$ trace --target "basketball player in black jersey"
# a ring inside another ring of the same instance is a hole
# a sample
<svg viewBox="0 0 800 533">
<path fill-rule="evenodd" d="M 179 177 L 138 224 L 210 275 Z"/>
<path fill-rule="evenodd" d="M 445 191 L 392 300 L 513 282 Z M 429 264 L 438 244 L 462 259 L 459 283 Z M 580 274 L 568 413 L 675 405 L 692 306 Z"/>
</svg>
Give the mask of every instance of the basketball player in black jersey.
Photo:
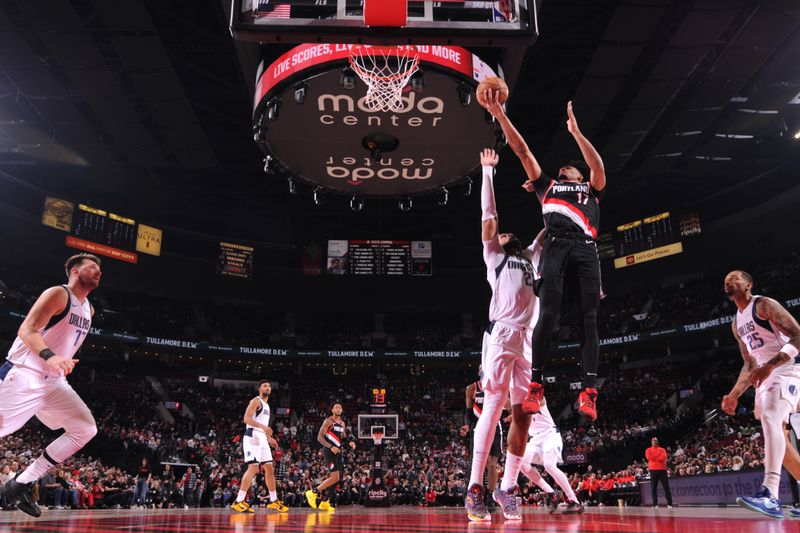
<svg viewBox="0 0 800 533">
<path fill-rule="evenodd" d="M 333 403 L 331 411 L 333 415 L 325 419 L 318 434 L 317 440 L 323 448 L 324 460 L 331 474 L 315 489 L 306 491 L 305 495 L 310 507 L 330 511 L 336 510 L 331 502 L 337 483 L 343 478 L 342 445 L 347 432 L 345 422 L 341 417 L 343 410 L 341 403 Z M 355 449 L 357 444 L 351 439 L 348 443 L 351 449 Z"/>
<path fill-rule="evenodd" d="M 523 403 L 523 411 L 538 414 L 544 393 L 543 371 L 550 344 L 553 329 L 559 320 L 565 274 L 569 265 L 576 266 L 580 287 L 580 306 L 583 318 L 584 336 L 582 354 L 583 384 L 585 388 L 579 395 L 579 413 L 591 420 L 597 419 L 596 402 L 597 394 L 596 383 L 599 354 L 599 338 L 597 328 L 597 315 L 601 290 L 600 265 L 596 242 L 599 225 L 599 204 L 605 190 L 606 180 L 603 162 L 598 152 L 580 131 L 572 109 L 572 101 L 567 104 L 567 128 L 577 143 L 585 161 L 570 162 L 559 169 L 557 180 L 546 176 L 522 137 L 508 118 L 498 99 L 498 92 L 490 91 L 486 99 L 486 108 L 500 124 L 509 145 L 521 161 L 528 178 L 523 187 L 527 192 L 535 192 L 541 204 L 547 231 L 539 267 L 541 279 L 537 285 L 540 309 L 540 315 L 532 335 L 532 378 L 528 395 Z"/>
<path fill-rule="evenodd" d="M 467 438 L 470 451 L 471 453 L 474 438 L 470 435 L 482 413 L 482 408 L 484 392 L 482 384 L 480 380 L 469 384 L 465 390 L 465 400 L 464 425 L 460 428 L 459 433 L 461 437 Z M 498 427 L 489 452 L 487 464 L 487 487 L 490 494 L 493 493 L 497 485 L 498 462 L 502 452 L 502 427 Z M 510 399 L 506 405 L 505 410 L 510 410 Z M 487 506 L 494 502 L 490 498 Z M 482 371 L 479 367 L 479 377 Z"/>
</svg>

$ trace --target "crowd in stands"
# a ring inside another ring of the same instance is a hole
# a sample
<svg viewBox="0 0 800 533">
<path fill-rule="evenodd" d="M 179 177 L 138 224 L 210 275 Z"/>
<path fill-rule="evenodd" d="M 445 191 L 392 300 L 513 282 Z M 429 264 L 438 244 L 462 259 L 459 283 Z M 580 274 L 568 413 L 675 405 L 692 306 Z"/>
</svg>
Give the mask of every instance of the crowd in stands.
<svg viewBox="0 0 800 533">
<path fill-rule="evenodd" d="M 268 301 L 242 301 L 238 303 L 171 299 L 158 293 L 148 294 L 113 289 L 111 284 L 106 284 L 93 294 L 98 312 L 94 322 L 99 326 L 135 334 L 239 345 L 344 349 L 420 349 L 479 350 L 486 319 L 485 307 L 461 309 L 451 313 L 397 312 L 390 313 L 289 311 L 276 311 Z M 598 326 L 601 338 L 707 320 L 733 314 L 733 305 L 722 295 L 721 280 L 695 279 L 671 286 L 634 292 L 612 292 L 601 303 Z M 783 260 L 753 270 L 757 292 L 779 298 L 793 298 L 800 295 L 800 290 L 793 281 L 800 270 L 800 254 L 794 253 Z M 29 273 L 0 269 L 0 298 L 0 302 L 24 313 L 46 285 L 41 278 Z M 557 342 L 580 339 L 580 329 L 576 306 L 564 305 L 561 325 L 554 338 Z"/>
</svg>

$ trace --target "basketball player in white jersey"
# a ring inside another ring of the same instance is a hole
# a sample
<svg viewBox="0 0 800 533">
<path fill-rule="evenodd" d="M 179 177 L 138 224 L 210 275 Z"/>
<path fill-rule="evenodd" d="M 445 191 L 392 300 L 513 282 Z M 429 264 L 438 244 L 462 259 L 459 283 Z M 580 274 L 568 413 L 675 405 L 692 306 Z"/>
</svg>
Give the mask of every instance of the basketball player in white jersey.
<svg viewBox="0 0 800 533">
<path fill-rule="evenodd" d="M 584 509 L 574 492 L 565 473 L 558 468 L 558 464 L 563 463 L 562 455 L 563 443 L 559 428 L 555 423 L 547 407 L 546 401 L 543 396 L 540 413 L 532 415 L 528 433 L 530 438 L 526 447 L 521 472 L 546 493 L 551 496 L 550 505 L 550 513 L 554 512 L 557 507 L 557 502 L 554 498 L 555 494 L 553 488 L 543 479 L 538 471 L 532 464 L 543 466 L 547 472 L 564 492 L 570 502 L 564 513 L 582 513 Z"/>
<path fill-rule="evenodd" d="M 724 280 L 724 291 L 736 305 L 738 310 L 732 325 L 733 333 L 738 342 L 744 363 L 738 379 L 731 391 L 722 398 L 722 410 L 731 416 L 735 413 L 738 399 L 752 384 L 756 389 L 754 415 L 760 419 L 765 442 L 764 477 L 762 490 L 753 497 L 741 497 L 736 500 L 743 507 L 776 518 L 783 518 L 783 511 L 778 500 L 781 466 L 787 449 L 784 427 L 791 413 L 796 411 L 800 392 L 800 326 L 788 311 L 773 299 L 752 294 L 753 279 L 747 272 L 736 270 L 729 273 Z"/>
<path fill-rule="evenodd" d="M 481 381 L 485 392 L 482 413 L 475 427 L 471 471 L 465 503 L 468 518 L 473 521 L 492 520 L 485 504 L 482 480 L 492 442 L 507 396 L 510 396 L 512 419 L 507 441 L 508 445 L 504 474 L 499 487 L 493 493 L 492 497 L 501 507 L 507 520 L 521 520 L 515 493 L 519 472 L 522 464 L 530 415 L 524 414 L 521 404 L 527 394 L 531 375 L 530 343 L 531 329 L 536 310 L 536 297 L 534 293 L 535 270 L 533 265 L 539 262 L 540 245 L 535 241 L 525 250 L 517 237 L 510 233 L 498 234 L 498 222 L 493 189 L 493 173 L 499 159 L 494 150 L 484 149 L 480 156 L 483 172 L 481 195 L 483 256 L 487 269 L 487 279 L 492 289 L 489 317 L 490 321 L 484 336 L 482 359 L 483 375 Z"/>
<path fill-rule="evenodd" d="M 32 494 L 33 483 L 49 470 L 73 455 L 98 433 L 95 421 L 89 409 L 67 382 L 66 376 L 72 372 L 79 359 L 73 359 L 90 330 L 94 309 L 87 298 L 90 292 L 99 286 L 101 275 L 100 259 L 93 255 L 81 253 L 70 257 L 64 264 L 69 283 L 44 290 L 23 321 L 5 362 L 0 367 L 0 438 L 14 433 L 34 416 L 52 430 L 63 428 L 66 432 L 47 446 L 42 454 L 23 472 L 0 488 L 0 496 L 15 502 L 20 510 L 35 517 L 41 516 L 41 512 Z"/>
<path fill-rule="evenodd" d="M 337 402 L 331 408 L 332 416 L 325 419 L 318 433 L 317 441 L 322 446 L 325 464 L 327 464 L 330 474 L 316 489 L 306 490 L 305 495 L 310 507 L 328 511 L 335 511 L 335 507 L 331 502 L 336 486 L 344 476 L 344 469 L 342 459 L 343 442 L 347 434 L 346 422 L 342 419 L 343 407 L 341 403 Z M 357 444 L 351 439 L 348 444 L 351 449 L 355 449 Z"/>
<path fill-rule="evenodd" d="M 277 442 L 273 437 L 273 432 L 270 426 L 271 412 L 268 402 L 271 391 L 271 384 L 269 380 L 261 380 L 258 389 L 258 396 L 253 398 L 249 403 L 243 419 L 246 426 L 244 435 L 242 439 L 245 462 L 248 466 L 246 471 L 242 478 L 237 497 L 231 508 L 241 513 L 251 513 L 255 512 L 245 499 L 248 491 L 261 466 L 263 467 L 265 479 L 269 492 L 270 502 L 267 507 L 278 512 L 287 512 L 288 508 L 282 501 L 278 499 L 271 447 L 277 448 Z"/>
</svg>

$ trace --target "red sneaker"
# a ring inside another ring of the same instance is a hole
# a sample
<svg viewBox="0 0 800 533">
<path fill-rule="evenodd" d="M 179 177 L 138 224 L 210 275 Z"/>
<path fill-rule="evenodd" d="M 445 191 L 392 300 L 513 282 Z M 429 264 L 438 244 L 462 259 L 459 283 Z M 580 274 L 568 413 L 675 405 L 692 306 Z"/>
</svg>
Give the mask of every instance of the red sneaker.
<svg viewBox="0 0 800 533">
<path fill-rule="evenodd" d="M 587 388 L 579 394 L 579 406 L 578 410 L 580 414 L 588 418 L 594 422 L 597 418 L 596 401 L 598 394 L 597 390 L 594 388 Z"/>
<path fill-rule="evenodd" d="M 540 412 L 541 408 L 541 403 L 544 396 L 544 390 L 543 385 L 535 381 L 531 381 L 528 388 L 529 390 L 528 394 L 522 402 L 522 409 L 525 414 L 536 414 Z"/>
</svg>

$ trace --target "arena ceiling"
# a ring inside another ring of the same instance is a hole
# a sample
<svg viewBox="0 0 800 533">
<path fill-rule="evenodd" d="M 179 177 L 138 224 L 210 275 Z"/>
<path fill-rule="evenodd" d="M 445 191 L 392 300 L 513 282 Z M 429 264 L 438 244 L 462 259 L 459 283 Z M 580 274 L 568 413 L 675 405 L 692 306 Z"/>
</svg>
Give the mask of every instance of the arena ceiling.
<svg viewBox="0 0 800 533">
<path fill-rule="evenodd" d="M 227 29 L 228 1 L 94 0 L 5 0 L 0 6 L 0 172 L 7 191 L 39 188 L 170 228 L 284 246 L 323 236 L 404 238 L 425 236 L 459 242 L 477 241 L 478 201 L 454 192 L 447 208 L 421 198 L 407 214 L 390 201 L 373 202 L 360 214 L 351 213 L 344 198 L 315 207 L 308 192 L 290 197 L 284 179 L 264 175 L 250 128 L 251 96 L 258 55 L 256 46 L 233 42 Z M 634 0 L 543 0 L 539 15 L 541 36 L 531 50 L 509 106 L 509 114 L 547 169 L 578 154 L 564 126 L 566 100 L 573 99 L 581 128 L 602 152 L 610 179 L 603 217 L 607 224 L 691 203 L 700 206 L 701 216 L 713 218 L 781 193 L 794 185 L 800 145 L 793 137 L 800 129 L 800 4 L 795 0 Z M 506 149 L 497 182 L 502 223 L 522 232 L 538 211 L 533 200 L 520 190 L 521 168 Z"/>
</svg>

